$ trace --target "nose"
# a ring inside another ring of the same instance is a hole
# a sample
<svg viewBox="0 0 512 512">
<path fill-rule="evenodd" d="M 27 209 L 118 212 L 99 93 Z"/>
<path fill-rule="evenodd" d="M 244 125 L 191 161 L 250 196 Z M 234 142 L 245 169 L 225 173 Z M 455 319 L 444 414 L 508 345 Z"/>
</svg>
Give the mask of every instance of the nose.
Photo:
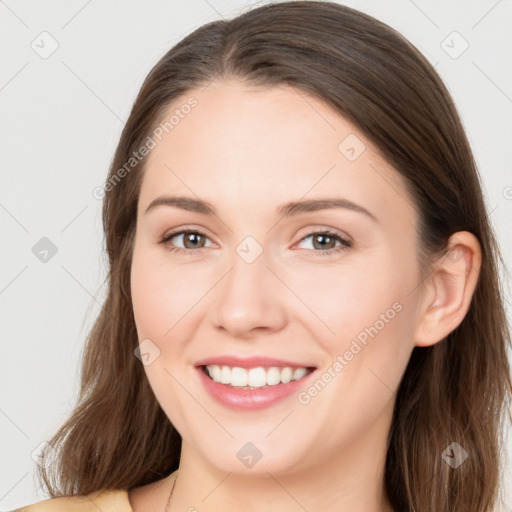
<svg viewBox="0 0 512 512">
<path fill-rule="evenodd" d="M 257 333 L 265 332 L 270 333 L 278 331 L 283 328 L 287 320 L 285 304 L 286 298 L 285 294 L 287 290 L 283 284 L 269 268 L 265 251 L 254 261 L 249 263 L 237 254 L 233 257 L 231 267 L 227 274 L 216 287 L 213 307 L 210 311 L 212 322 L 216 328 L 225 330 L 232 336 L 238 338 L 248 338 Z"/>
</svg>

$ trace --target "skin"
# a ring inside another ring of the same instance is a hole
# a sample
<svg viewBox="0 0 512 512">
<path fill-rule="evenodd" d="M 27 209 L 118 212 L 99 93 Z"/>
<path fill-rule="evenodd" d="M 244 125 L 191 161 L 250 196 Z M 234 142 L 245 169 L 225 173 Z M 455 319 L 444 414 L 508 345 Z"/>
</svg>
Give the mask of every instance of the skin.
<svg viewBox="0 0 512 512">
<path fill-rule="evenodd" d="M 156 397 L 183 440 L 179 474 L 171 502 L 171 510 L 228 511 L 331 511 L 374 512 L 387 510 L 383 490 L 385 453 L 396 391 L 414 346 L 428 346 L 440 341 L 463 321 L 476 284 L 482 256 L 477 239 L 467 231 L 454 234 L 449 241 L 450 255 L 438 261 L 429 278 L 421 287 L 416 242 L 417 212 L 398 175 L 359 130 L 320 100 L 288 86 L 253 88 L 234 80 L 212 82 L 207 88 L 191 90 L 169 107 L 169 113 L 193 95 L 199 103 L 149 154 L 140 192 L 131 279 L 134 314 L 140 342 L 148 337 L 161 353 L 145 370 Z M 211 399 L 197 377 L 194 362 L 219 354 L 260 355 L 310 363 L 322 375 L 365 328 L 374 324 L 396 302 L 403 307 L 308 404 L 299 403 L 296 394 L 264 410 L 243 412 L 228 409 Z M 378 221 L 359 212 L 342 208 L 312 212 L 287 218 L 276 214 L 276 208 L 289 201 L 340 196 L 368 209 Z M 155 483 L 131 490 L 128 495 L 134 512 L 164 508 L 176 473 Z M 145 213 L 152 200 L 164 194 L 199 198 L 212 204 L 218 213 L 212 216 L 161 205 Z M 324 250 L 315 234 L 327 228 L 352 241 L 353 246 L 332 255 L 320 254 L 341 244 L 330 240 Z M 246 236 L 252 236 L 264 252 L 250 265 L 235 250 Z M 352 162 L 337 147 L 351 133 L 365 144 L 365 150 Z M 236 456 L 239 449 L 250 440 L 263 455 L 253 467 L 247 469 Z M 198 230 L 207 237 L 194 241 L 178 235 L 164 245 L 159 243 L 166 233 L 181 229 Z M 193 255 L 168 251 L 170 246 L 191 248 Z"/>
</svg>

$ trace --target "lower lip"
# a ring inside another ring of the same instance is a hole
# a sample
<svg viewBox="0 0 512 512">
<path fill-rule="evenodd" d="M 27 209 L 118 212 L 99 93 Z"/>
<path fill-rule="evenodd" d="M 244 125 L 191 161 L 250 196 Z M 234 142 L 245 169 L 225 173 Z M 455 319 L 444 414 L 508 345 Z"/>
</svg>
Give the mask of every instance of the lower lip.
<svg viewBox="0 0 512 512">
<path fill-rule="evenodd" d="M 316 372 L 314 370 L 301 379 L 284 384 L 283 383 L 253 390 L 237 388 L 214 381 L 207 376 L 201 367 L 196 367 L 199 377 L 206 389 L 213 398 L 223 405 L 238 410 L 242 409 L 247 410 L 256 410 L 266 408 L 303 389 L 305 382 Z"/>
</svg>

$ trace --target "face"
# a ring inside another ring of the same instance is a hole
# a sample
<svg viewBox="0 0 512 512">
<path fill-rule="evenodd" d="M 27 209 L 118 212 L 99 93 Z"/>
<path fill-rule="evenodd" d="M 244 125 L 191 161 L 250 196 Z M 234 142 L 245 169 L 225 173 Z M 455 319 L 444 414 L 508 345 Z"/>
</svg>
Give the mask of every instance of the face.
<svg viewBox="0 0 512 512">
<path fill-rule="evenodd" d="M 291 87 L 250 88 L 235 81 L 212 82 L 205 90 L 192 90 L 173 103 L 166 118 L 193 96 L 197 103 L 150 152 L 141 186 L 131 276 L 131 287 L 137 332 L 146 356 L 145 371 L 158 401 L 190 451 L 200 460 L 224 471 L 282 474 L 317 468 L 325 471 L 342 460 L 357 463 L 364 453 L 370 455 L 384 443 L 389 429 L 396 391 L 414 345 L 412 339 L 417 316 L 419 272 L 416 241 L 417 214 L 396 171 L 386 163 L 362 133 L 325 103 Z M 246 382 L 258 387 L 266 383 L 263 389 L 239 389 Z M 188 198 L 181 204 L 168 198 Z M 210 370 L 217 383 L 205 375 Z M 214 213 L 200 204 L 205 201 Z"/>
</svg>

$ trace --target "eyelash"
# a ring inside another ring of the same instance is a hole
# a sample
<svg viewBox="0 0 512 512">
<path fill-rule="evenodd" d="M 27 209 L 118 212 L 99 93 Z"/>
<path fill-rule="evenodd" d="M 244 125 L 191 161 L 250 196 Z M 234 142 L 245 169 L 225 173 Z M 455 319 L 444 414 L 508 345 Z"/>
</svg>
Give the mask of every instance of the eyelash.
<svg viewBox="0 0 512 512">
<path fill-rule="evenodd" d="M 323 230 L 321 231 L 314 231 L 303 237 L 300 241 L 301 242 L 314 235 L 325 235 L 340 242 L 341 246 L 333 249 L 325 250 L 313 250 L 313 252 L 318 253 L 318 256 L 328 256 L 336 253 L 340 253 L 352 247 L 352 242 L 343 238 L 337 233 L 327 230 Z M 204 233 L 194 230 L 179 230 L 171 233 L 164 237 L 159 243 L 165 245 L 174 237 L 177 235 L 186 234 L 197 234 L 208 238 Z M 175 252 L 190 255 L 197 253 L 199 249 L 184 249 L 172 246 L 168 246 L 167 249 L 170 252 Z"/>
</svg>

